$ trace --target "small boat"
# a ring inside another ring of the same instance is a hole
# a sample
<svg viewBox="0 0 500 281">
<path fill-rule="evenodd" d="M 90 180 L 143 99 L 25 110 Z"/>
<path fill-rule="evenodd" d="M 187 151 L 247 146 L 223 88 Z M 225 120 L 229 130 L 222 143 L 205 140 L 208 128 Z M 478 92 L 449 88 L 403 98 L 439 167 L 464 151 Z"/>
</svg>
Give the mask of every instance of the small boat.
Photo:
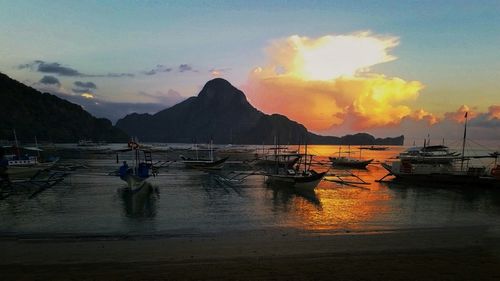
<svg viewBox="0 0 500 281">
<path fill-rule="evenodd" d="M 288 154 L 267 155 L 257 159 L 254 159 L 251 163 L 251 165 L 255 166 L 266 167 L 273 167 L 276 165 L 286 168 L 290 169 L 291 168 L 300 160 L 301 156 L 300 154 L 296 153 L 291 153 L 289 154 Z"/>
<path fill-rule="evenodd" d="M 367 165 L 371 163 L 374 159 L 361 159 L 361 149 L 360 152 L 360 158 L 358 159 L 350 157 L 351 152 L 350 151 L 350 145 L 348 151 L 345 153 L 348 153 L 348 157 L 342 156 L 341 155 L 341 146 L 339 146 L 338 157 L 329 157 L 329 159 L 332 163 L 333 168 L 334 167 L 347 168 L 352 168 L 365 169 Z"/>
<path fill-rule="evenodd" d="M 267 179 L 266 183 L 271 186 L 284 186 L 297 189 L 308 190 L 314 190 L 319 183 L 324 177 L 327 173 L 325 172 L 318 173 L 313 170 L 309 170 L 297 173 L 294 169 L 290 169 L 285 172 L 286 173 L 266 174 Z"/>
<path fill-rule="evenodd" d="M 255 166 L 262 168 L 272 168 L 277 165 L 282 168 L 292 169 L 294 165 L 298 162 L 301 157 L 297 150 L 292 150 L 285 146 L 275 146 L 267 149 L 263 146 L 260 153 L 256 151 L 254 160 L 250 161 L 250 165 Z"/>
<path fill-rule="evenodd" d="M 8 162 L 8 166 L 7 173 L 11 179 L 21 179 L 30 178 L 42 171 L 47 170 L 53 167 L 57 162 L 60 158 L 54 158 L 50 160 L 52 161 L 39 162 L 39 156 L 28 155 L 29 152 L 35 152 L 39 155 L 43 150 L 36 147 L 24 147 L 13 146 L 9 147 L 3 147 L 13 151 L 13 154 L 7 155 L 5 157 Z"/>
<path fill-rule="evenodd" d="M 300 154 L 299 162 L 292 169 L 276 165 L 269 170 L 264 174 L 266 178 L 266 182 L 269 186 L 293 188 L 299 190 L 314 190 L 325 176 L 327 172 L 323 172 L 319 173 L 311 169 L 313 155 L 307 155 L 307 146 L 306 144 L 304 154 Z M 288 159 L 291 155 L 280 155 L 276 153 L 275 156 L 278 162 L 287 163 L 291 160 Z M 294 155 L 298 154 L 291 154 Z"/>
<path fill-rule="evenodd" d="M 382 146 L 377 146 L 371 145 L 373 146 L 363 146 L 359 147 L 359 149 L 364 150 L 381 151 L 388 150 L 389 148 L 390 147 Z"/>
<path fill-rule="evenodd" d="M 364 160 L 345 157 L 329 157 L 329 159 L 332 163 L 332 166 L 337 167 L 357 168 L 361 169 L 365 169 L 367 165 L 371 163 L 374 159 Z"/>
<path fill-rule="evenodd" d="M 199 158 L 199 152 L 200 150 L 196 144 L 190 150 L 194 150 L 197 158 L 191 158 L 180 155 L 181 161 L 185 166 L 187 168 L 205 170 L 218 170 L 222 169 L 225 163 L 229 157 L 224 158 L 216 160 L 214 158 L 214 151 L 213 144 L 214 143 L 210 142 L 207 149 L 200 149 L 208 151 L 208 158 Z"/>
<path fill-rule="evenodd" d="M 151 151 L 142 149 L 138 143 L 134 141 L 130 141 L 128 144 L 128 149 L 119 150 L 118 152 L 131 152 L 135 155 L 133 159 L 134 163 L 133 167 L 129 167 L 127 162 L 124 160 L 122 166 L 114 174 L 120 177 L 120 179 L 126 182 L 130 190 L 137 190 L 141 189 L 148 178 L 152 176 L 156 176 L 157 171 L 152 162 Z M 140 157 L 141 151 L 143 154 L 143 158 Z M 117 160 L 118 162 L 118 155 Z"/>
<path fill-rule="evenodd" d="M 199 169 L 218 170 L 222 169 L 225 163 L 228 159 L 230 157 L 226 157 L 218 160 L 206 159 L 195 159 L 187 158 L 181 155 L 180 158 L 187 168 Z"/>
<path fill-rule="evenodd" d="M 77 146 L 84 147 L 92 147 L 100 145 L 98 143 L 94 142 L 91 140 L 85 139 L 83 139 L 78 141 Z"/>
</svg>

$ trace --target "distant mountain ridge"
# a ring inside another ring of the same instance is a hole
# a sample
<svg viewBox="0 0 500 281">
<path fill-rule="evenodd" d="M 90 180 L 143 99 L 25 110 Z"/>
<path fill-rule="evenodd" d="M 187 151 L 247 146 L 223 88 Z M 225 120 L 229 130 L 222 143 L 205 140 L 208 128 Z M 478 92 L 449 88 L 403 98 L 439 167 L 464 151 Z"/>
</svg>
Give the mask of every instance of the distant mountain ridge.
<svg viewBox="0 0 500 281">
<path fill-rule="evenodd" d="M 248 102 L 244 93 L 220 77 L 207 82 L 197 97 L 191 97 L 180 103 L 154 114 L 141 114 L 133 113 L 117 121 L 116 126 L 132 136 L 136 136 L 142 141 L 178 143 L 205 142 L 211 139 L 216 143 L 251 144 L 272 144 L 276 135 L 280 143 L 287 144 L 303 143 L 306 137 L 309 144 L 347 144 L 370 145 L 374 144 L 393 145 L 403 145 L 404 136 L 393 138 L 377 139 L 368 134 L 363 133 L 341 137 L 323 136 L 308 132 L 303 125 L 289 119 L 285 116 L 277 114 L 267 115 L 256 109 Z"/>
<path fill-rule="evenodd" d="M 75 142 L 81 139 L 91 139 L 97 141 L 119 142 L 128 140 L 127 134 L 117 128 L 115 128 L 109 120 L 102 118 L 96 118 L 87 112 L 80 106 L 67 101 L 47 93 L 42 93 L 11 78 L 4 74 L 0 73 L 0 139 L 13 139 L 13 129 L 15 129 L 18 139 L 24 141 L 34 141 L 35 137 L 40 141 L 67 142 Z"/>
</svg>

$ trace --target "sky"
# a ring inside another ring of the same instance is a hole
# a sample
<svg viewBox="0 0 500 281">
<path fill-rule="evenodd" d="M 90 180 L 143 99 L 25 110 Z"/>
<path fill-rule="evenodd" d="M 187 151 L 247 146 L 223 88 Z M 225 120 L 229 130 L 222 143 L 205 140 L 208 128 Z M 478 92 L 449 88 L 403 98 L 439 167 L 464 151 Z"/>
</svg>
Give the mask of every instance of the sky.
<svg viewBox="0 0 500 281">
<path fill-rule="evenodd" d="M 252 104 L 265 113 L 281 113 L 303 124 L 311 131 L 326 135 L 366 132 L 379 136 L 405 135 L 409 139 L 420 139 L 430 135 L 436 138 L 460 138 L 465 112 L 469 112 L 471 133 L 482 139 L 500 139 L 500 1 L 171 1 L 0 1 L 0 71 L 19 81 L 45 92 L 49 92 L 79 104 L 96 116 L 116 120 L 132 112 L 156 112 L 197 94 L 208 80 L 220 76 L 243 90 Z"/>
</svg>

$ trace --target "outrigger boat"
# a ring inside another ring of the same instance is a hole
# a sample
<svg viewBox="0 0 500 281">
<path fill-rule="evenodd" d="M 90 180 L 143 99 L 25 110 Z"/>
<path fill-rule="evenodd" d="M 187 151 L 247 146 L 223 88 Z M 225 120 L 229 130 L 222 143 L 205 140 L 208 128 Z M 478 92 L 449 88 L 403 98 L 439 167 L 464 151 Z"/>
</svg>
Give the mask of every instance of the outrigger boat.
<svg viewBox="0 0 500 281">
<path fill-rule="evenodd" d="M 30 178 L 34 176 L 41 171 L 47 170 L 53 167 L 57 162 L 60 158 L 55 158 L 51 161 L 41 162 L 39 161 L 40 157 L 26 154 L 21 154 L 21 151 L 37 152 L 38 155 L 44 150 L 34 147 L 22 147 L 14 146 L 12 147 L 4 147 L 4 149 L 10 149 L 15 153 L 5 156 L 8 162 L 8 166 L 7 173 L 11 179 L 23 179 Z"/>
<path fill-rule="evenodd" d="M 359 147 L 359 149 L 364 150 L 381 151 L 389 150 L 388 149 L 388 147 L 384 146 L 376 146 L 372 145 L 370 146 L 363 146 Z"/>
<path fill-rule="evenodd" d="M 348 152 L 348 157 L 341 156 L 341 146 L 339 146 L 339 148 L 338 157 L 328 157 L 331 162 L 333 167 L 350 168 L 352 168 L 365 169 L 367 165 L 371 163 L 374 159 L 370 159 L 366 160 L 360 159 L 351 158 L 350 155 L 350 146 Z M 360 151 L 360 157 L 361 155 L 361 149 Z"/>
<path fill-rule="evenodd" d="M 127 149 L 120 150 L 117 152 L 132 152 L 134 165 L 130 168 L 125 160 L 122 165 L 116 174 L 124 181 L 127 183 L 129 189 L 136 191 L 140 190 L 143 186 L 147 179 L 152 176 L 156 176 L 157 172 L 157 168 L 153 165 L 151 151 L 147 150 L 141 149 L 139 144 L 134 141 L 129 141 Z M 143 158 L 139 155 L 142 153 L 143 154 Z M 118 162 L 118 155 L 117 160 Z"/>
<path fill-rule="evenodd" d="M 269 167 L 269 166 L 273 167 L 277 164 L 283 168 L 291 169 L 298 162 L 302 155 L 295 151 L 289 150 L 288 147 L 280 146 L 269 148 L 267 152 L 263 147 L 262 152 L 260 155 L 256 152 L 255 159 L 250 162 L 251 166 L 265 167 Z"/>
<path fill-rule="evenodd" d="M 327 172 L 323 172 L 319 173 L 311 169 L 313 155 L 307 155 L 307 146 L 306 144 L 304 154 L 297 154 L 300 156 L 299 161 L 293 168 L 285 167 L 281 167 L 279 164 L 281 159 L 284 163 L 288 163 L 290 155 L 278 155 L 276 150 L 275 160 L 277 159 L 273 167 L 264 174 L 266 178 L 266 182 L 269 186 L 294 188 L 300 190 L 314 190 L 325 176 Z"/>
<path fill-rule="evenodd" d="M 214 143 L 210 142 L 208 149 L 202 149 L 208 151 L 209 155 L 208 154 L 208 159 L 199 158 L 199 152 L 200 150 L 196 144 L 194 145 L 193 149 L 196 155 L 196 158 L 190 158 L 180 155 L 181 161 L 185 166 L 187 168 L 205 170 L 218 170 L 222 169 L 225 163 L 229 157 L 227 157 L 217 160 L 214 159 L 214 153 L 213 144 Z"/>
</svg>

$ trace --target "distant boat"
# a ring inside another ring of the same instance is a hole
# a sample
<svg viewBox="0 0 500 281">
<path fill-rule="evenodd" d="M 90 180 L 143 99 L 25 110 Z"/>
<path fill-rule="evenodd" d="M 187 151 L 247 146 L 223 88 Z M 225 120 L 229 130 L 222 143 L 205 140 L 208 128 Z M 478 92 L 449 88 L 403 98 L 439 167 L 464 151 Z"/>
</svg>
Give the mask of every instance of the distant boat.
<svg viewBox="0 0 500 281">
<path fill-rule="evenodd" d="M 341 146 L 339 146 L 339 150 L 338 155 L 337 157 L 328 157 L 331 162 L 333 167 L 348 168 L 352 168 L 365 169 L 367 165 L 371 163 L 374 159 L 362 159 L 360 158 L 358 159 L 350 157 L 351 152 L 350 151 L 350 147 L 349 147 L 347 152 L 345 153 L 348 153 L 348 157 L 342 156 L 341 155 Z M 361 149 L 360 151 L 360 157 L 361 155 Z"/>
<path fill-rule="evenodd" d="M 373 146 L 362 146 L 358 148 L 360 149 L 365 150 L 382 151 L 390 149 L 388 148 L 390 147 L 382 146 L 377 146 L 371 145 Z"/>
<path fill-rule="evenodd" d="M 266 149 L 263 146 L 261 153 L 255 153 L 255 158 L 249 163 L 253 166 L 257 166 L 261 168 L 268 168 L 278 166 L 283 168 L 292 169 L 295 164 L 299 161 L 302 156 L 295 150 L 291 150 L 285 146 L 277 146 Z"/>
<path fill-rule="evenodd" d="M 228 159 L 230 157 L 226 157 L 218 160 L 204 159 L 195 159 L 187 158 L 181 155 L 182 163 L 184 163 L 187 168 L 199 169 L 203 169 L 216 170 L 222 169 L 225 163 Z"/>
<path fill-rule="evenodd" d="M 330 161 L 332 162 L 332 166 L 337 167 L 343 167 L 358 168 L 363 169 L 375 159 L 364 160 L 351 158 L 345 157 L 329 157 Z"/>
<path fill-rule="evenodd" d="M 213 144 L 211 141 L 207 149 L 200 149 L 209 152 L 208 158 L 199 158 L 199 152 L 200 150 L 196 144 L 190 150 L 194 150 L 197 158 L 191 158 L 180 155 L 181 161 L 185 166 L 187 168 L 205 170 L 218 170 L 222 169 L 225 163 L 229 157 L 226 157 L 221 159 L 215 160 L 214 155 L 214 151 Z"/>
<path fill-rule="evenodd" d="M 92 140 L 84 139 L 83 139 L 78 141 L 77 146 L 84 147 L 92 147 L 97 146 L 100 144 L 93 142 Z"/>
</svg>

